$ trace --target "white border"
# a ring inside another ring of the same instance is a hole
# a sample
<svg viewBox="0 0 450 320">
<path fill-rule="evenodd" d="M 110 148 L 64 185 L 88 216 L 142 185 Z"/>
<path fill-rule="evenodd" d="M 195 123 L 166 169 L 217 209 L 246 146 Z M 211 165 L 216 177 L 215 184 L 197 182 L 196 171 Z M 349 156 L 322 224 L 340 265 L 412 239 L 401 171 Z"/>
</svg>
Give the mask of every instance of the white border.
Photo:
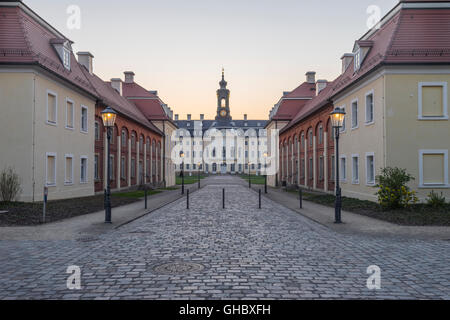
<svg viewBox="0 0 450 320">
<path fill-rule="evenodd" d="M 360 158 L 359 154 L 352 154 L 351 158 L 352 158 L 351 164 L 352 172 L 352 184 L 357 185 L 360 183 L 360 176 L 359 172 L 360 166 Z M 358 179 L 355 180 L 355 174 L 354 165 L 353 161 L 356 157 L 357 161 Z"/>
<path fill-rule="evenodd" d="M 58 124 L 58 95 L 56 92 L 52 92 L 54 91 L 48 89 L 47 91 L 46 102 L 47 100 L 46 106 L 47 104 L 46 111 L 46 123 L 49 125 L 53 126 L 57 126 Z M 55 107 L 55 122 L 49 121 L 48 117 L 49 109 L 49 103 L 48 96 L 51 95 L 55 97 L 56 106 Z"/>
<path fill-rule="evenodd" d="M 365 167 L 366 175 L 365 173 L 366 179 L 366 185 L 369 186 L 374 186 L 376 183 L 376 172 L 375 157 L 375 153 L 373 152 L 366 152 L 365 155 Z M 371 156 L 373 157 L 373 169 L 374 177 L 373 181 L 370 182 L 368 179 L 368 157 Z"/>
<path fill-rule="evenodd" d="M 72 154 L 65 154 L 64 159 L 64 185 L 68 186 L 69 185 L 73 185 L 74 183 L 74 163 L 73 158 L 74 160 L 74 155 Z M 68 158 L 72 159 L 71 177 L 72 180 L 70 181 L 66 179 L 67 169 L 66 164 L 67 166 L 67 160 Z"/>
<path fill-rule="evenodd" d="M 359 128 L 359 99 L 357 98 L 353 100 L 352 100 L 350 104 L 351 106 L 351 111 L 350 109 L 351 115 L 351 130 L 355 130 Z M 357 126 L 353 127 L 353 116 L 354 118 L 353 111 L 353 105 L 356 101 L 357 109 L 357 114 L 356 125 Z"/>
<path fill-rule="evenodd" d="M 365 117 L 364 121 L 366 126 L 374 124 L 375 120 L 375 98 L 374 89 L 371 90 L 365 93 L 365 113 Z M 372 95 L 372 121 L 368 121 L 367 116 L 368 116 L 367 107 L 367 97 L 370 95 Z"/>
<path fill-rule="evenodd" d="M 448 164 L 448 150 L 446 149 L 422 149 L 420 150 L 419 151 L 419 188 L 448 188 L 450 187 L 449 183 Z M 428 184 L 423 183 L 424 176 L 423 175 L 423 156 L 426 155 L 434 155 L 432 154 L 439 155 L 444 155 L 444 183 L 442 184 L 437 184 L 439 183 L 434 184 L 426 183 Z"/>
<path fill-rule="evenodd" d="M 88 156 L 84 155 L 80 156 L 80 184 L 88 184 L 89 178 L 89 172 L 88 167 L 89 169 L 88 161 L 89 163 L 88 158 L 89 160 Z M 81 161 L 82 159 L 86 159 L 86 166 L 85 181 L 82 181 L 81 176 L 82 170 Z"/>
<path fill-rule="evenodd" d="M 80 132 L 83 133 L 88 133 L 89 129 L 89 110 L 88 106 L 82 105 L 81 104 L 80 115 Z M 83 109 L 87 110 L 86 111 L 86 130 L 83 130 L 83 118 L 82 113 L 83 115 Z"/>
<path fill-rule="evenodd" d="M 448 107 L 447 82 L 419 82 L 418 85 L 418 119 L 421 120 L 447 120 L 449 119 L 448 112 Z M 422 116 L 423 108 L 422 102 L 423 98 L 423 93 L 422 91 L 423 87 L 427 87 L 428 86 L 441 86 L 443 89 L 443 115 L 441 116 Z"/>
<path fill-rule="evenodd" d="M 56 187 L 57 183 L 57 153 L 53 152 L 46 152 L 45 167 L 45 185 L 48 187 Z M 53 184 L 49 184 L 48 181 L 48 157 L 50 156 L 55 158 L 54 174 L 54 178 L 55 180 Z"/>
<path fill-rule="evenodd" d="M 67 97 L 66 98 L 65 100 L 66 104 L 66 113 L 65 128 L 73 131 L 75 126 L 75 104 L 73 100 Z M 68 103 L 71 103 L 72 105 L 72 127 L 69 127 L 68 124 Z"/>
<path fill-rule="evenodd" d="M 339 172 L 340 178 L 339 176 L 341 182 L 347 182 L 348 173 L 347 168 L 347 156 L 345 155 L 341 155 L 339 158 Z M 343 173 L 342 163 L 341 159 L 345 159 L 345 172 L 346 174 L 344 179 L 342 172 Z"/>
</svg>

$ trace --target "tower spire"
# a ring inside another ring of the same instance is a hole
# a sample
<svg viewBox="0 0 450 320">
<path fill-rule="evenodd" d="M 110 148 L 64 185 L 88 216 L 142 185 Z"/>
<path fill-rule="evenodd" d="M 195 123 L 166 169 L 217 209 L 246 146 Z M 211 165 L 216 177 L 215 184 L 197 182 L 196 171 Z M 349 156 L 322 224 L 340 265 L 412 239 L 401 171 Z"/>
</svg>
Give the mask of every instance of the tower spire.
<svg viewBox="0 0 450 320">
<path fill-rule="evenodd" d="M 222 67 L 222 80 L 224 80 L 224 67 Z"/>
</svg>

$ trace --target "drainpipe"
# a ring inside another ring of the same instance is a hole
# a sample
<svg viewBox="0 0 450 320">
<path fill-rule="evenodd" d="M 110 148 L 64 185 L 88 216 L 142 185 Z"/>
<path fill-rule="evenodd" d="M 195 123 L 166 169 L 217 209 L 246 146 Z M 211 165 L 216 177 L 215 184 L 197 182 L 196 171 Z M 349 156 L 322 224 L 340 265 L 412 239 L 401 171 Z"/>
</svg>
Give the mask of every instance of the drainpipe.
<svg viewBox="0 0 450 320">
<path fill-rule="evenodd" d="M 165 165 L 166 159 L 166 135 L 165 124 L 165 120 L 163 120 L 163 185 L 165 189 L 166 187 L 166 163 Z"/>
<path fill-rule="evenodd" d="M 36 159 L 35 154 L 35 132 L 36 112 L 36 75 L 34 75 L 33 80 L 33 118 L 32 129 L 33 133 L 32 150 L 32 201 L 34 204 L 35 200 L 35 185 L 36 183 L 35 170 L 36 162 L 35 164 Z"/>
</svg>

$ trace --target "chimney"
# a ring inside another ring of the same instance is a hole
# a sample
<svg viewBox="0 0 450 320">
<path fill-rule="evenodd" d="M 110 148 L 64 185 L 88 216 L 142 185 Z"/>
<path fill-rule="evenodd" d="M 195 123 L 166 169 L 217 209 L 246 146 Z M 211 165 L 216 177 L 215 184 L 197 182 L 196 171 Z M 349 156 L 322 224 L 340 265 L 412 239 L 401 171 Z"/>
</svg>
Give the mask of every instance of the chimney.
<svg viewBox="0 0 450 320">
<path fill-rule="evenodd" d="M 344 73 L 345 72 L 347 68 L 350 64 L 354 56 L 352 53 L 346 53 L 341 57 L 342 63 L 342 73 Z"/>
<path fill-rule="evenodd" d="M 125 83 L 134 83 L 134 79 L 135 73 L 131 71 L 126 71 L 125 73 L 124 71 L 125 79 Z"/>
<path fill-rule="evenodd" d="M 177 114 L 175 114 L 175 121 L 178 121 L 179 119 L 179 115 Z"/>
<path fill-rule="evenodd" d="M 244 113 L 244 120 L 247 121 L 247 117 L 248 118 L 246 113 L 245 115 Z"/>
<path fill-rule="evenodd" d="M 306 73 L 306 82 L 312 84 L 314 84 L 316 82 L 315 79 L 316 72 L 312 71 Z"/>
<path fill-rule="evenodd" d="M 93 74 L 93 60 L 94 56 L 89 52 L 79 52 L 77 53 L 78 59 L 78 63 L 82 65 L 88 70 L 90 74 Z"/>
<path fill-rule="evenodd" d="M 200 114 L 200 120 L 204 120 L 204 114 Z"/>
<path fill-rule="evenodd" d="M 190 121 L 191 119 L 191 114 L 188 114 L 187 116 L 187 120 Z"/>
<path fill-rule="evenodd" d="M 316 94 L 318 95 L 322 90 L 326 88 L 328 83 L 327 80 L 317 80 L 316 85 Z"/>
<path fill-rule="evenodd" d="M 119 78 L 115 78 L 111 79 L 111 85 L 122 97 L 122 80 Z"/>
</svg>

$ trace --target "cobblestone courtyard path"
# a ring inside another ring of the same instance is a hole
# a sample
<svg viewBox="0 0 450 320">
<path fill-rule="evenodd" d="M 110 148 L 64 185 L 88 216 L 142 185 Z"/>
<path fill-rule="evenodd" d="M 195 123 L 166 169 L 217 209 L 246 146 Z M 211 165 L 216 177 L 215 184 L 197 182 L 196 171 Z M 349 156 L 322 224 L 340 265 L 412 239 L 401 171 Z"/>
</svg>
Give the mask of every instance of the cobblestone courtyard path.
<svg viewBox="0 0 450 320">
<path fill-rule="evenodd" d="M 263 197 L 262 210 L 258 210 L 258 194 L 243 185 L 238 178 L 218 177 L 215 182 L 192 194 L 190 201 L 191 210 L 186 210 L 186 201 L 182 199 L 118 229 L 97 238 L 66 241 L 0 241 L 0 299 L 96 299 L 285 299 L 338 298 L 363 299 L 367 298 L 450 299 L 450 242 L 341 235 Z M 71 264 L 81 267 L 81 290 L 67 290 L 66 283 L 68 276 L 66 270 Z M 381 290 L 369 290 L 366 286 L 368 275 L 366 270 L 371 264 L 381 267 Z M 222 188 L 226 188 L 226 209 L 222 210 Z"/>
</svg>

